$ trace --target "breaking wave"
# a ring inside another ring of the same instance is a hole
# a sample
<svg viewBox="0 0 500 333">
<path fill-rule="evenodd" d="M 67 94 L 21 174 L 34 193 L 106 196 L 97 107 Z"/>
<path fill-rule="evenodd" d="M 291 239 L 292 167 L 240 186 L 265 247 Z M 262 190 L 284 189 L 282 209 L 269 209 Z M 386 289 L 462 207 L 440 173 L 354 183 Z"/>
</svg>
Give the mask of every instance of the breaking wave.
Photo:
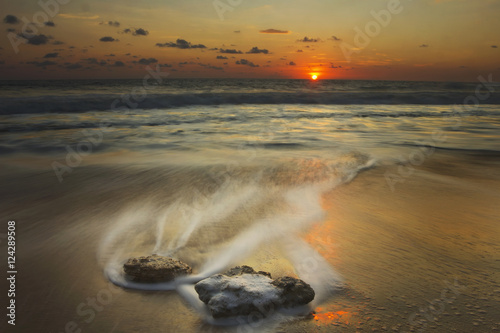
<svg viewBox="0 0 500 333">
<path fill-rule="evenodd" d="M 315 93 L 303 92 L 270 92 L 248 93 L 185 93 L 163 94 L 149 94 L 143 101 L 136 103 L 133 98 L 124 99 L 118 94 L 89 94 L 83 95 L 12 97 L 4 97 L 0 99 L 0 115 L 19 114 L 60 113 L 78 113 L 92 111 L 122 111 L 132 109 L 165 109 L 190 106 L 206 106 L 252 104 L 305 104 L 342 105 L 359 104 L 363 105 L 378 104 L 397 105 L 401 104 L 418 105 L 442 105 L 463 104 L 468 94 L 461 92 L 381 92 L 336 92 Z M 494 94 L 487 100 L 487 104 L 500 104 L 500 94 Z"/>
</svg>

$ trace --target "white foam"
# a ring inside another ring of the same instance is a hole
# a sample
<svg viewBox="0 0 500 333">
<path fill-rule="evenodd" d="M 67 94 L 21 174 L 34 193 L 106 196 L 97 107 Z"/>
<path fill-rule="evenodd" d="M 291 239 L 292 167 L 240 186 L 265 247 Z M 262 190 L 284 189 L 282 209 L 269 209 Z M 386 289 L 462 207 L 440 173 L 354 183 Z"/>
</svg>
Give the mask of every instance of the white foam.
<svg viewBox="0 0 500 333">
<path fill-rule="evenodd" d="M 297 183 L 293 178 L 294 168 L 267 168 L 271 174 L 261 178 L 262 169 L 255 172 L 255 177 L 229 178 L 214 191 L 208 194 L 180 192 L 178 199 L 161 209 L 146 204 L 140 208 L 134 207 L 125 211 L 103 239 L 98 253 L 105 267 L 105 274 L 114 283 L 125 288 L 145 290 L 177 290 L 186 300 L 206 321 L 214 322 L 206 313 L 206 308 L 195 296 L 192 285 L 232 266 L 241 265 L 249 257 L 268 244 L 279 245 L 301 279 L 310 284 L 315 291 L 316 297 L 312 305 L 320 304 L 333 294 L 341 284 L 341 277 L 322 256 L 298 236 L 326 216 L 321 204 L 324 193 L 338 185 L 352 180 L 361 169 L 370 167 L 375 162 L 355 153 L 335 160 L 318 163 L 300 162 L 298 170 L 306 166 L 309 179 Z M 199 262 L 199 267 L 194 267 L 199 273 L 177 279 L 168 283 L 141 283 L 130 281 L 125 277 L 122 268 L 123 262 L 132 254 L 146 255 L 148 251 L 160 254 L 172 256 L 184 249 L 195 233 L 200 237 L 205 230 L 211 230 L 223 223 L 227 225 L 233 215 L 240 213 L 245 210 L 246 224 L 239 224 L 228 235 L 230 239 L 213 244 L 202 244 L 198 250 L 194 241 L 188 257 Z M 265 205 L 254 198 L 269 198 L 280 204 L 270 210 L 256 208 L 246 211 L 249 204 Z M 274 174 L 281 178 L 278 183 L 273 180 Z"/>
</svg>

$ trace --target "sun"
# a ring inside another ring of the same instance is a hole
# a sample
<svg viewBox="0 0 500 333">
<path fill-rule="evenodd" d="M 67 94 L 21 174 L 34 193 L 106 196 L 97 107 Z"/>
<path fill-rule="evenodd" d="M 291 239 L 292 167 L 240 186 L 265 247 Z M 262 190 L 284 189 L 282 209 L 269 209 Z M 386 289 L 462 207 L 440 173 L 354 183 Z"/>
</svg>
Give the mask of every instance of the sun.
<svg viewBox="0 0 500 333">
<path fill-rule="evenodd" d="M 311 76 L 312 81 L 313 80 L 317 80 L 318 79 L 318 75 L 314 74 Z"/>
</svg>

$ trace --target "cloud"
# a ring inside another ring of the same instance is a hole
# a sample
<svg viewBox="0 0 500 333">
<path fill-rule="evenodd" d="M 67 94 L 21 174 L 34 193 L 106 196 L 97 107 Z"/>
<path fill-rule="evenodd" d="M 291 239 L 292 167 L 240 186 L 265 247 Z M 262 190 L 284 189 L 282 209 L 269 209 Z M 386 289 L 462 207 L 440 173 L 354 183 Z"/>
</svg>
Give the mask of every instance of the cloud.
<svg viewBox="0 0 500 333">
<path fill-rule="evenodd" d="M 65 68 L 69 70 L 73 70 L 82 68 L 83 66 L 79 63 L 65 63 Z"/>
<path fill-rule="evenodd" d="M 156 46 L 161 47 L 169 47 L 183 49 L 191 49 L 202 48 L 206 48 L 206 46 L 202 44 L 198 44 L 194 45 L 187 41 L 182 39 L 177 39 L 176 42 L 169 42 L 161 44 L 162 43 L 157 43 Z"/>
<path fill-rule="evenodd" d="M 133 34 L 135 36 L 145 36 L 149 34 L 149 31 L 145 30 L 141 28 L 137 28 Z"/>
<path fill-rule="evenodd" d="M 223 67 L 213 66 L 209 64 L 198 63 L 199 66 L 211 69 L 224 71 Z"/>
<path fill-rule="evenodd" d="M 220 49 L 219 53 L 234 54 L 242 54 L 243 52 L 241 50 L 231 49 Z"/>
<path fill-rule="evenodd" d="M 491 48 L 495 48 L 495 49 L 499 47 L 496 45 L 491 45 Z"/>
<path fill-rule="evenodd" d="M 16 24 L 20 23 L 19 19 L 16 16 L 8 14 L 9 15 L 6 15 L 3 21 L 4 23 L 9 24 Z"/>
<path fill-rule="evenodd" d="M 138 29 L 133 28 L 131 29 L 128 28 L 123 30 L 123 33 L 130 33 L 135 36 L 147 36 L 149 33 L 150 32 L 142 28 L 138 28 Z"/>
<path fill-rule="evenodd" d="M 106 36 L 99 39 L 102 42 L 116 42 L 114 41 L 118 42 L 119 40 L 109 36 Z"/>
<path fill-rule="evenodd" d="M 331 62 L 329 68 L 335 69 L 340 68 L 342 68 L 342 66 L 336 66 L 332 63 Z"/>
<path fill-rule="evenodd" d="M 116 62 L 112 65 L 115 67 L 123 67 L 126 65 L 121 61 L 114 61 Z"/>
<path fill-rule="evenodd" d="M 232 32 L 236 33 L 241 33 L 241 31 L 239 30 L 235 31 Z"/>
<path fill-rule="evenodd" d="M 249 61 L 245 59 L 240 59 L 242 60 L 236 61 L 237 66 L 238 65 L 246 65 L 252 67 L 259 67 L 259 65 L 255 65 L 254 63 Z"/>
<path fill-rule="evenodd" d="M 296 51 L 296 52 L 300 53 L 304 51 L 300 49 Z"/>
<path fill-rule="evenodd" d="M 105 66 L 109 63 L 105 60 L 98 60 L 95 58 L 86 58 L 81 60 L 85 62 L 85 63 L 89 65 L 94 65 Z"/>
<path fill-rule="evenodd" d="M 81 60 L 86 62 L 87 64 L 92 65 L 106 66 L 108 64 L 106 60 L 99 60 L 95 58 L 87 58 L 85 59 L 81 59 Z"/>
<path fill-rule="evenodd" d="M 44 25 L 50 27 L 54 27 L 56 26 L 54 22 L 52 21 L 51 21 L 44 22 Z"/>
<path fill-rule="evenodd" d="M 41 62 L 34 61 L 30 62 L 27 62 L 27 64 L 31 64 L 35 66 L 45 68 L 47 66 L 55 65 L 58 63 L 51 61 L 45 61 Z"/>
<path fill-rule="evenodd" d="M 19 37 L 26 39 L 28 44 L 35 45 L 43 45 L 48 43 L 48 42 L 52 37 L 41 34 L 39 35 L 34 35 L 30 37 L 29 37 L 26 35 L 20 34 Z"/>
<path fill-rule="evenodd" d="M 252 49 L 245 53 L 250 54 L 258 54 L 260 53 L 267 54 L 270 52 L 266 49 L 260 49 L 257 47 L 253 47 Z"/>
<path fill-rule="evenodd" d="M 322 40 L 318 38 L 310 38 L 306 36 L 302 39 L 296 40 L 299 42 L 319 42 Z"/>
<path fill-rule="evenodd" d="M 218 55 L 216 58 L 217 59 L 221 59 L 222 60 L 229 59 L 227 57 Z"/>
<path fill-rule="evenodd" d="M 42 58 L 56 58 L 58 57 L 58 53 L 56 52 L 52 53 L 48 53 Z"/>
<path fill-rule="evenodd" d="M 286 65 L 292 66 L 296 66 L 296 63 L 292 61 L 290 62 Z"/>
<path fill-rule="evenodd" d="M 59 45 L 66 44 L 64 42 L 60 41 L 55 41 L 51 44 L 55 45 Z"/>
<path fill-rule="evenodd" d="M 422 44 L 418 47 L 422 48 L 426 48 L 430 46 L 427 44 Z"/>
<path fill-rule="evenodd" d="M 114 21 L 108 21 L 106 22 L 100 22 L 100 25 L 106 25 L 114 27 L 118 27 L 120 26 L 120 22 Z"/>
<path fill-rule="evenodd" d="M 179 67 L 183 67 L 185 65 L 194 65 L 198 64 L 192 61 L 183 61 L 185 62 L 180 62 L 178 63 Z"/>
<path fill-rule="evenodd" d="M 135 63 L 143 65 L 148 65 L 153 64 L 158 62 L 158 60 L 154 58 L 150 58 L 146 59 L 147 58 L 142 58 L 138 61 L 133 61 L 133 63 Z"/>
<path fill-rule="evenodd" d="M 335 41 L 342 41 L 342 39 L 337 37 L 338 36 L 334 36 L 334 34 L 330 39 L 329 37 L 330 40 Z"/>
<path fill-rule="evenodd" d="M 81 59 L 81 60 L 86 62 L 87 64 L 92 65 L 98 65 L 99 63 L 99 61 L 95 58 L 84 58 L 86 59 Z"/>
<path fill-rule="evenodd" d="M 288 34 L 291 32 L 287 30 L 282 30 L 274 29 L 270 28 L 272 29 L 260 30 L 259 33 L 272 34 Z"/>
</svg>

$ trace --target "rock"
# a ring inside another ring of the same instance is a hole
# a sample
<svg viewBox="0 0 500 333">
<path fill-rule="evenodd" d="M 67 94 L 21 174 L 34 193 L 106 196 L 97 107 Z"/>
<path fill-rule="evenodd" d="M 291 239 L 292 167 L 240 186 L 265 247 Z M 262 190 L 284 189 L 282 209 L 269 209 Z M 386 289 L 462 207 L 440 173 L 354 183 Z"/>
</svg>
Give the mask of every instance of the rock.
<svg viewBox="0 0 500 333">
<path fill-rule="evenodd" d="M 252 267 L 244 265 L 242 266 L 237 266 L 226 271 L 223 275 L 230 276 L 236 276 L 244 274 L 258 274 L 266 276 L 270 278 L 272 278 L 270 273 L 262 271 L 255 271 Z"/>
<path fill-rule="evenodd" d="M 248 315 L 254 312 L 260 313 L 266 309 L 276 309 L 275 304 L 279 304 L 279 290 L 271 284 L 272 280 L 266 276 L 259 274 L 244 274 L 231 277 L 221 274 L 217 274 L 201 281 L 195 285 L 195 289 L 199 296 L 200 300 L 206 304 L 214 318 L 230 317 L 241 315 Z"/>
<path fill-rule="evenodd" d="M 281 293 L 280 295 L 281 301 L 283 307 L 294 307 L 307 304 L 313 300 L 315 296 L 315 293 L 311 286 L 303 281 L 295 278 L 286 276 L 275 279 L 271 284 L 275 286 L 280 289 Z"/>
<path fill-rule="evenodd" d="M 179 260 L 154 254 L 150 256 L 144 256 L 136 258 L 130 258 L 124 265 L 124 272 L 128 275 L 135 281 L 142 282 L 165 282 L 173 280 L 178 277 L 193 273 L 191 267 Z"/>
<path fill-rule="evenodd" d="M 273 281 L 269 273 L 260 271 L 256 272 L 252 267 L 246 266 L 239 266 L 229 270 L 223 274 L 218 274 L 210 277 L 199 282 L 195 285 L 195 289 L 199 296 L 199 299 L 206 304 L 211 313 L 214 318 L 230 317 L 244 315 L 249 315 L 254 313 L 260 316 L 268 316 L 281 307 L 289 308 L 304 305 L 312 301 L 315 295 L 314 290 L 306 283 L 302 280 L 290 277 L 282 277 Z"/>
</svg>

